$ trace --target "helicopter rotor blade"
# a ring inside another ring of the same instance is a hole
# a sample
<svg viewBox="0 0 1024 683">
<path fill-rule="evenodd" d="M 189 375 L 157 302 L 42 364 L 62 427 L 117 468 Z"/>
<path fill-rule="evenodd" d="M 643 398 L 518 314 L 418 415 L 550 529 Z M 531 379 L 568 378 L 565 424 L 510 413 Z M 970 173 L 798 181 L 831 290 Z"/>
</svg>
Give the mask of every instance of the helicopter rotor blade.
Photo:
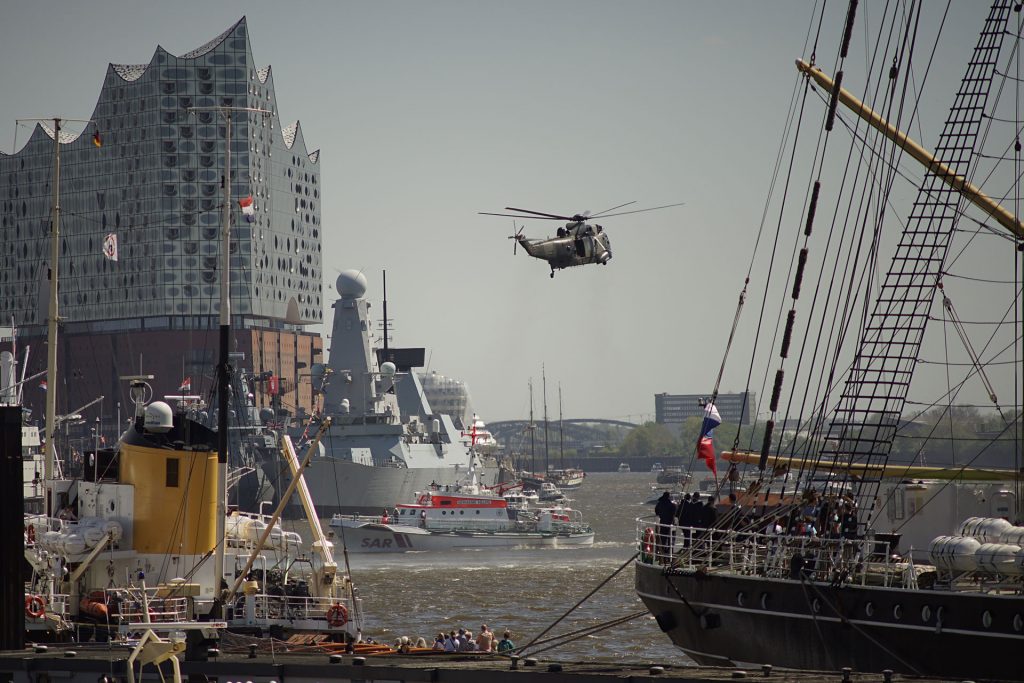
<svg viewBox="0 0 1024 683">
<path fill-rule="evenodd" d="M 604 218 L 638 213 L 685 205 L 687 202 L 681 202 L 672 204 L 649 208 L 603 215 L 599 218 Z"/>
<path fill-rule="evenodd" d="M 485 215 L 505 217 L 510 217 L 518 219 L 554 220 L 572 220 L 571 218 L 556 216 L 549 217 L 531 216 L 526 216 L 518 214 L 499 213 L 489 212 L 476 212 L 480 215 Z"/>
<path fill-rule="evenodd" d="M 567 220 L 573 219 L 570 217 L 541 212 L 513 207 L 505 207 L 505 211 L 516 211 L 522 213 L 530 214 L 538 216 L 542 216 L 550 219 Z"/>
<path fill-rule="evenodd" d="M 636 200 L 634 200 L 599 212 L 590 216 L 592 218 L 597 218 L 602 217 L 602 215 L 620 208 L 636 203 Z"/>
</svg>

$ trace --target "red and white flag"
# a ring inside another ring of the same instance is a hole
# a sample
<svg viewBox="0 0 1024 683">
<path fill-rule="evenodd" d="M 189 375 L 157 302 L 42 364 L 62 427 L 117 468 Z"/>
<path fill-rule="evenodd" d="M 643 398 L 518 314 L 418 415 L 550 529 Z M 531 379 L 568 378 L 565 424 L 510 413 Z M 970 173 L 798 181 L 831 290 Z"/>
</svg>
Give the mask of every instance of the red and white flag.
<svg viewBox="0 0 1024 683">
<path fill-rule="evenodd" d="M 111 233 L 106 235 L 103 241 L 103 255 L 109 260 L 114 261 L 118 261 L 118 241 L 115 233 Z"/>
<path fill-rule="evenodd" d="M 717 477 L 717 472 L 716 457 L 712 439 L 709 435 L 700 438 L 698 449 L 698 457 L 705 462 L 706 466 L 712 471 L 713 475 Z"/>
<path fill-rule="evenodd" d="M 238 203 L 247 222 L 253 223 L 255 219 L 255 214 L 254 203 L 252 195 L 250 195 L 245 198 L 240 199 Z"/>
<path fill-rule="evenodd" d="M 180 391 L 191 391 L 191 377 L 186 377 L 182 382 L 178 389 Z"/>
</svg>

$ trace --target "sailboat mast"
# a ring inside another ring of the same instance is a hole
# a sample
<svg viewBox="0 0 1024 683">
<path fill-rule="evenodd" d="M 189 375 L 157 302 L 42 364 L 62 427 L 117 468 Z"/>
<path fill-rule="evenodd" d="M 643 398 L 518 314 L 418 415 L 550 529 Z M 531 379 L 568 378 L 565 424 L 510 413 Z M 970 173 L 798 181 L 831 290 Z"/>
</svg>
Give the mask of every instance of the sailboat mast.
<svg viewBox="0 0 1024 683">
<path fill-rule="evenodd" d="M 56 427 L 57 356 L 58 294 L 59 243 L 60 227 L 60 140 L 61 118 L 54 118 L 54 146 L 53 191 L 51 229 L 51 247 L 49 281 L 49 300 L 47 336 L 48 351 L 45 408 L 46 412 L 45 419 L 46 447 L 44 470 L 44 482 L 50 482 L 54 475 L 56 456 L 56 445 L 55 441 Z M 52 516 L 53 510 L 53 501 L 48 491 L 46 498 L 47 515 Z"/>
<path fill-rule="evenodd" d="M 543 401 L 543 407 L 544 437 L 545 474 L 547 473 L 550 467 L 549 462 L 549 439 L 548 437 L 549 429 L 546 396 L 546 375 L 544 367 L 542 363 L 542 379 Z"/>
<path fill-rule="evenodd" d="M 564 459 L 564 451 L 563 424 L 562 401 L 562 393 L 560 381 L 558 385 L 559 407 L 559 467 L 563 469 L 565 468 Z"/>
<path fill-rule="evenodd" d="M 533 404 L 534 395 L 532 381 L 532 376 L 528 382 L 530 397 L 529 404 L 530 408 L 529 417 L 529 427 L 531 448 L 530 471 L 532 473 L 536 472 L 535 462 L 536 454 L 535 434 L 534 413 L 534 402 Z"/>
</svg>

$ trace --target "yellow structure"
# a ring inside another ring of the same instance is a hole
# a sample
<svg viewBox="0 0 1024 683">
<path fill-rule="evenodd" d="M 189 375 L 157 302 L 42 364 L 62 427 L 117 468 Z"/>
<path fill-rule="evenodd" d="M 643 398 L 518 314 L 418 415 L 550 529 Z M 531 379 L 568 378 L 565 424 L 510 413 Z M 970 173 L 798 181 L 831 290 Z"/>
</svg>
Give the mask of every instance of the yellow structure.
<svg viewBox="0 0 1024 683">
<path fill-rule="evenodd" d="M 122 441 L 120 448 L 120 481 L 134 487 L 134 516 L 133 525 L 134 549 L 139 553 L 199 555 L 211 552 L 216 546 L 217 464 L 217 452 L 178 450 L 141 446 Z"/>
</svg>

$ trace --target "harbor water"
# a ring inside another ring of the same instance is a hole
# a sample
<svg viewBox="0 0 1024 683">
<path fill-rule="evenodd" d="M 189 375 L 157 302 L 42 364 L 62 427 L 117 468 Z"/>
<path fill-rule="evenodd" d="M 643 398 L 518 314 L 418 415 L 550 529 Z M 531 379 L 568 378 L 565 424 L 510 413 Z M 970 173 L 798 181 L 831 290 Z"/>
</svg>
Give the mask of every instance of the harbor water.
<svg viewBox="0 0 1024 683">
<path fill-rule="evenodd" d="M 560 549 L 496 550 L 378 554 L 349 554 L 352 575 L 362 600 L 367 621 L 364 636 L 388 643 L 401 636 L 424 637 L 430 644 L 437 633 L 465 628 L 477 634 L 484 623 L 499 636 L 508 628 L 517 647 L 527 644 L 620 567 L 636 552 L 634 518 L 653 514 L 653 507 L 644 503 L 652 496 L 653 473 L 597 473 L 588 475 L 581 488 L 567 492 L 571 506 L 579 510 L 596 531 L 593 547 Z M 545 660 L 601 659 L 686 664 L 686 658 L 660 630 L 633 591 L 634 569 L 630 565 L 557 625 L 544 638 L 595 626 L 640 611 L 643 616 L 539 654 Z M 337 562 L 343 566 L 340 537 L 335 537 Z"/>
</svg>

